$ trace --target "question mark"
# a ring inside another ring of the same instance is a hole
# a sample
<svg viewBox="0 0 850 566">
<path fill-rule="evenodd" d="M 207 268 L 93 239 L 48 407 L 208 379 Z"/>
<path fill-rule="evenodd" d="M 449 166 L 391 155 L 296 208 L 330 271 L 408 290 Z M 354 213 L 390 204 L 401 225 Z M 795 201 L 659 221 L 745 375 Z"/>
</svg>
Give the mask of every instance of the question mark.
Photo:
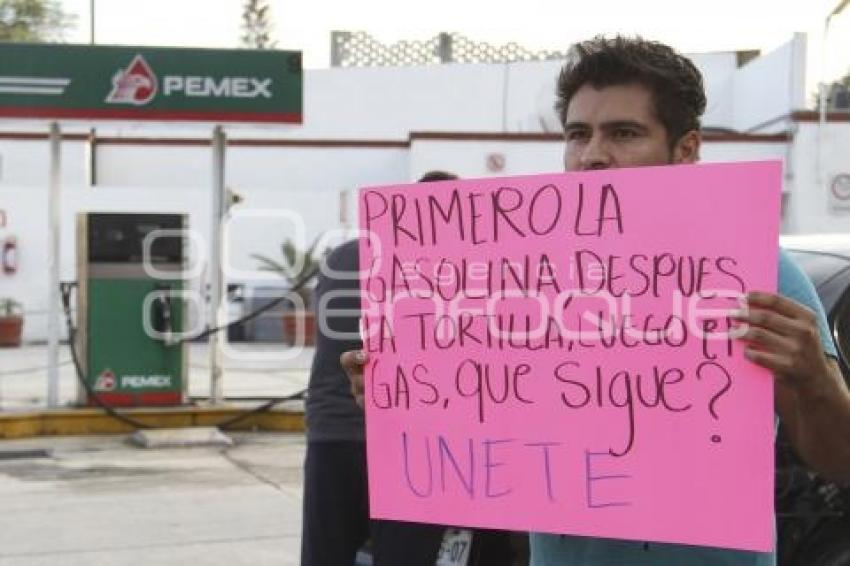
<svg viewBox="0 0 850 566">
<path fill-rule="evenodd" d="M 731 388 L 732 382 L 731 377 L 725 368 L 721 365 L 715 362 L 706 361 L 701 363 L 696 370 L 697 379 L 703 380 L 702 370 L 708 366 L 714 367 L 720 370 L 725 379 L 725 383 L 712 397 L 709 402 L 708 408 L 710 413 L 715 420 L 719 420 L 719 416 L 717 413 L 715 406 L 721 397 Z M 711 437 L 712 442 L 718 443 L 722 440 L 719 434 Z"/>
</svg>

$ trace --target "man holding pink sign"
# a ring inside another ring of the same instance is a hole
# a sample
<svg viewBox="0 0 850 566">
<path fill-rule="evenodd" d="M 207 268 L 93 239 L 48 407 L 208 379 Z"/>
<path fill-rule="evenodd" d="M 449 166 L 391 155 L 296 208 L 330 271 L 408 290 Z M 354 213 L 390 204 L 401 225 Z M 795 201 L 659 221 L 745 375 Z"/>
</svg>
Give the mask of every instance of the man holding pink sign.
<svg viewBox="0 0 850 566">
<path fill-rule="evenodd" d="M 662 44 L 618 37 L 578 43 L 559 78 L 557 107 L 566 133 L 565 168 L 571 175 L 457 182 L 403 192 L 390 188 L 364 189 L 361 195 L 361 224 L 381 245 L 361 243 L 361 265 L 373 266 L 361 281 L 366 326 L 365 352 L 345 352 L 341 361 L 352 381 L 355 397 L 366 405 L 372 513 L 384 518 L 543 531 L 531 536 L 533 565 L 763 565 L 774 564 L 772 524 L 772 418 L 774 407 L 800 456 L 817 471 L 840 480 L 850 478 L 850 395 L 841 377 L 823 313 L 810 282 L 783 253 L 777 258 L 779 164 L 763 163 L 631 169 L 635 167 L 696 164 L 700 155 L 699 119 L 706 104 L 700 73 L 689 60 Z M 598 302 L 612 297 L 635 305 L 626 315 Z M 591 340 L 576 313 L 598 312 Z M 700 299 L 713 307 L 714 317 L 693 314 Z M 667 305 L 672 296 L 693 310 L 682 313 Z M 723 298 L 747 296 L 733 312 Z M 462 282 L 448 289 L 443 280 L 446 271 Z M 555 306 L 555 315 L 531 312 L 542 305 Z M 544 302 L 529 306 L 529 297 L 544 297 Z"/>
</svg>

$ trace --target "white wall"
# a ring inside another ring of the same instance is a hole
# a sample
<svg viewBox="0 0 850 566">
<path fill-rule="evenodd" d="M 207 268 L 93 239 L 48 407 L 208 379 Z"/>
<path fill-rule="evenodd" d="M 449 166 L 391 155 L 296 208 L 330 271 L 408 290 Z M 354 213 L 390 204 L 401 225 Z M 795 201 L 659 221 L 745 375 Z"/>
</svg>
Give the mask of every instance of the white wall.
<svg viewBox="0 0 850 566">
<path fill-rule="evenodd" d="M 563 141 L 487 141 L 435 140 L 413 140 L 410 151 L 411 180 L 415 180 L 427 171 L 436 169 L 449 171 L 463 178 L 471 178 L 555 172 L 563 171 Z M 489 171 L 486 166 L 487 155 L 497 153 L 505 156 L 505 169 L 500 172 Z"/>
<path fill-rule="evenodd" d="M 786 160 L 789 144 L 785 142 L 744 142 L 735 141 L 731 142 L 711 142 L 702 144 L 701 161 L 706 162 L 745 161 L 771 159 L 777 159 Z"/>
<path fill-rule="evenodd" d="M 504 90 L 504 111 L 503 130 L 514 132 L 558 132 L 562 129 L 554 109 L 556 84 L 558 73 L 562 65 L 562 61 L 516 63 L 502 66 Z"/>
<path fill-rule="evenodd" d="M 411 145 L 410 156 L 411 177 L 415 178 L 432 169 L 444 169 L 465 177 L 482 177 L 498 175 L 516 175 L 563 171 L 563 144 L 562 140 L 548 141 L 513 141 L 415 140 Z M 785 160 L 788 152 L 788 144 L 784 142 L 749 142 L 727 141 L 723 142 L 706 142 L 702 144 L 701 158 L 702 162 L 744 161 L 768 159 L 778 159 Z M 487 156 L 492 153 L 505 155 L 505 169 L 499 173 L 490 172 L 486 166 Z"/>
<path fill-rule="evenodd" d="M 833 210 L 830 204 L 828 183 L 836 173 L 850 173 L 850 122 L 830 122 L 825 125 L 823 136 L 823 175 L 819 175 L 817 154 L 818 150 L 818 124 L 814 122 L 798 122 L 792 154 L 793 166 L 793 177 L 789 182 L 790 192 L 790 202 L 788 223 L 789 233 L 796 234 L 819 233 L 850 233 L 850 214 Z"/>
<path fill-rule="evenodd" d="M 340 190 L 364 184 L 378 184 L 402 181 L 407 178 L 408 164 L 407 148 L 315 147 L 266 146 L 262 147 L 230 146 L 227 150 L 225 169 L 227 183 L 237 191 L 258 188 L 281 191 L 298 190 Z M 105 145 L 98 145 L 98 184 L 110 186 L 183 187 L 210 188 L 212 181 L 212 155 L 210 146 L 127 145 Z"/>
<path fill-rule="evenodd" d="M 737 55 L 733 52 L 723 52 L 721 53 L 709 53 L 690 56 L 700 71 L 703 77 L 707 101 L 706 110 L 702 119 L 702 124 L 707 127 L 731 128 L 734 120 L 734 80 L 739 71 L 737 67 Z"/>
<path fill-rule="evenodd" d="M 305 75 L 304 106 L 304 126 L 286 133 L 288 138 L 329 138 L 406 139 L 409 132 L 416 130 L 491 131 L 501 129 L 503 79 L 501 66 L 467 64 L 413 67 L 339 68 L 307 71 Z"/>
<path fill-rule="evenodd" d="M 734 106 L 734 120 L 731 126 L 739 131 L 748 131 L 759 125 L 805 107 L 805 75 L 806 35 L 796 33 L 792 40 L 773 51 L 749 62 L 735 74 L 733 94 Z"/>
<path fill-rule="evenodd" d="M 46 140 L 16 140 L 0 139 L 0 185 L 14 185 L 22 187 L 45 186 L 49 177 L 49 146 Z M 64 141 L 61 150 L 61 174 L 63 182 L 72 184 L 81 185 L 86 183 L 86 144 L 78 141 Z"/>
</svg>

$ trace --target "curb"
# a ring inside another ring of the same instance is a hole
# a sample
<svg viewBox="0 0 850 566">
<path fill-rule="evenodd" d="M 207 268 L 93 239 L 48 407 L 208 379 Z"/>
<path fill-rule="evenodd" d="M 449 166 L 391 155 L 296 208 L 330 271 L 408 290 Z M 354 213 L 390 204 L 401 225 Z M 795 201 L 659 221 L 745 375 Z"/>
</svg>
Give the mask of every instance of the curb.
<svg viewBox="0 0 850 566">
<path fill-rule="evenodd" d="M 120 434 L 134 432 L 134 428 L 95 408 L 81 408 L 0 414 L 0 439 L 13 439 L 43 436 L 62 436 Z M 204 426 L 214 426 L 246 412 L 245 406 L 225 406 L 211 407 L 181 407 L 122 409 L 122 413 L 154 428 L 174 428 Z M 303 411 L 277 409 L 247 416 L 227 429 L 235 431 L 305 432 Z"/>
</svg>

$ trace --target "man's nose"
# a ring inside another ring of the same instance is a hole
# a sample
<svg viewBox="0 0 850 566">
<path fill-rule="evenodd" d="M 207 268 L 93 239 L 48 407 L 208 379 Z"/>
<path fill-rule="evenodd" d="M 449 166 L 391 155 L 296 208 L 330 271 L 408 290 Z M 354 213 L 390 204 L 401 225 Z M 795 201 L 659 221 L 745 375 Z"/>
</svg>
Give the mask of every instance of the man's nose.
<svg viewBox="0 0 850 566">
<path fill-rule="evenodd" d="M 580 166 L 582 170 L 591 170 L 606 169 L 612 166 L 612 162 L 610 154 L 606 149 L 603 142 L 597 136 L 593 136 L 585 146 L 580 158 Z"/>
</svg>

